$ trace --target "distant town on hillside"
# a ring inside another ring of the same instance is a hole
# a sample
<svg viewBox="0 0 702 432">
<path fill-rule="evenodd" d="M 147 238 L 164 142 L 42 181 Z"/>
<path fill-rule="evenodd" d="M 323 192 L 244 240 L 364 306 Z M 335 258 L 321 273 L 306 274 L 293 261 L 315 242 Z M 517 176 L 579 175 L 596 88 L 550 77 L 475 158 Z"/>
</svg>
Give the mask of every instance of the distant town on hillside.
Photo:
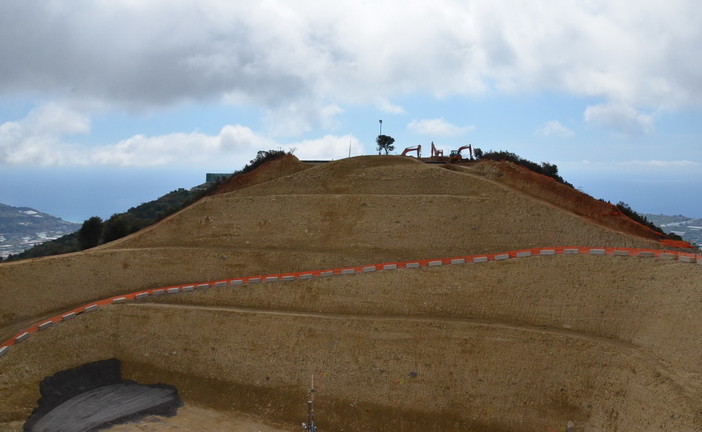
<svg viewBox="0 0 702 432">
<path fill-rule="evenodd" d="M 680 215 L 673 216 L 667 215 L 663 215 L 645 214 L 644 216 L 649 220 L 661 228 L 667 233 L 673 233 L 678 235 L 687 241 L 695 245 L 699 248 L 702 244 L 702 218 L 692 218 Z"/>
<path fill-rule="evenodd" d="M 14 207 L 0 203 L 0 256 L 4 259 L 10 255 L 20 253 L 36 245 L 56 239 L 79 230 L 82 224 L 68 222 L 54 216 L 26 207 Z"/>
</svg>

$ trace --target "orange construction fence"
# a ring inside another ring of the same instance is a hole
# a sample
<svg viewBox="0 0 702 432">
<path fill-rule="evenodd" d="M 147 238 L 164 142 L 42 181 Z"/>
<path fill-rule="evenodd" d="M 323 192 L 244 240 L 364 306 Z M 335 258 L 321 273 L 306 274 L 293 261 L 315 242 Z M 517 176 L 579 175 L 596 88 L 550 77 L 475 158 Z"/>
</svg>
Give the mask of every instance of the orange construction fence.
<svg viewBox="0 0 702 432">
<path fill-rule="evenodd" d="M 702 264 L 702 255 L 691 253 L 668 250 L 603 247 L 548 247 L 517 250 L 506 252 L 435 259 L 414 260 L 399 262 L 391 262 L 361 266 L 354 266 L 331 269 L 254 276 L 144 290 L 116 296 L 89 303 L 37 323 L 19 332 L 14 336 L 0 344 L 0 357 L 7 353 L 10 347 L 27 339 L 33 333 L 47 329 L 55 325 L 106 306 L 163 295 L 204 290 L 204 289 L 265 283 L 303 280 L 340 275 L 346 275 L 404 268 L 418 268 L 504 260 L 537 256 L 569 255 L 584 254 L 588 255 L 646 257 L 668 260 L 676 260 L 681 262 Z"/>
</svg>

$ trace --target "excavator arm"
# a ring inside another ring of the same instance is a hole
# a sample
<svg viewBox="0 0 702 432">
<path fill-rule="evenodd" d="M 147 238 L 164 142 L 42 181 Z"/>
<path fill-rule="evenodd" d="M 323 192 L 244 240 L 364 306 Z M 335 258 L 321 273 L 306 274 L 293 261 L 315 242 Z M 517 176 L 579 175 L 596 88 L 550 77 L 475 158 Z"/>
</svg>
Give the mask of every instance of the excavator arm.
<svg viewBox="0 0 702 432">
<path fill-rule="evenodd" d="M 405 148 L 401 155 L 404 156 L 411 152 L 415 152 L 415 150 L 417 154 L 417 158 L 420 158 L 421 156 L 421 145 L 417 145 L 419 146 L 416 146 Z"/>
<path fill-rule="evenodd" d="M 469 150 L 470 158 L 472 161 L 474 158 L 471 144 L 466 146 L 462 146 L 460 147 L 456 150 L 451 151 L 450 157 L 450 161 L 453 162 L 463 161 L 463 157 L 461 154 L 462 151 L 467 149 Z"/>
<path fill-rule="evenodd" d="M 471 161 L 474 157 L 473 156 L 472 146 L 471 145 L 467 145 L 465 146 L 461 146 L 457 151 L 458 154 L 460 155 L 462 151 L 468 149 L 469 151 Z"/>
</svg>

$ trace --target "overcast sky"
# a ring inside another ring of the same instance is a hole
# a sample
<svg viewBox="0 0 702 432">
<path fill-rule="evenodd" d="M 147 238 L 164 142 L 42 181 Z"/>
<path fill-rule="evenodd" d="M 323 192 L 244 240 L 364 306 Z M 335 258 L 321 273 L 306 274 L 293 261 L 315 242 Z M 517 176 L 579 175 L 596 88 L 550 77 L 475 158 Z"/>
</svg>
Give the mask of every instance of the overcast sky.
<svg viewBox="0 0 702 432">
<path fill-rule="evenodd" d="M 361 1 L 263 0 L 255 2 L 215 0 L 182 1 L 172 0 L 6 0 L 0 17 L 0 203 L 29 206 L 78 222 L 96 214 L 104 218 L 179 187 L 190 187 L 204 181 L 205 172 L 229 172 L 241 168 L 261 149 L 293 150 L 300 159 L 334 159 L 375 152 L 375 140 L 382 120 L 383 133 L 396 138 L 396 151 L 422 143 L 428 153 L 432 141 L 447 152 L 467 143 L 484 150 L 508 150 L 533 161 L 556 163 L 563 178 L 597 198 L 627 202 L 637 211 L 702 217 L 702 79 L 702 7 L 693 0 L 587 0 Z"/>
</svg>

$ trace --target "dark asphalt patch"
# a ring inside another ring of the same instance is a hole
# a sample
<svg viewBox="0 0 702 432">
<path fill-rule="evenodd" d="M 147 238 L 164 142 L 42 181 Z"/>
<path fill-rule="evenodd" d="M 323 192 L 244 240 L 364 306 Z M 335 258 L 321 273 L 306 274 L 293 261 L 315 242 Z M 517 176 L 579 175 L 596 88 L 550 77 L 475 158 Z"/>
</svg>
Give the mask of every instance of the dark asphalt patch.
<svg viewBox="0 0 702 432">
<path fill-rule="evenodd" d="M 163 384 L 143 385 L 121 379 L 120 364 L 116 358 L 87 364 L 80 367 L 58 373 L 43 380 L 40 386 L 42 397 L 38 402 L 38 406 L 24 425 L 24 432 L 84 432 L 97 431 L 117 424 L 136 420 L 151 415 L 173 416 L 183 404 L 175 387 Z"/>
<path fill-rule="evenodd" d="M 177 393 L 174 388 L 154 387 L 125 382 L 98 388 L 75 397 L 67 401 L 55 408 L 35 423 L 31 430 L 33 432 L 74 432 L 92 431 L 148 415 L 166 415 L 171 413 L 174 402 L 178 401 Z"/>
</svg>

